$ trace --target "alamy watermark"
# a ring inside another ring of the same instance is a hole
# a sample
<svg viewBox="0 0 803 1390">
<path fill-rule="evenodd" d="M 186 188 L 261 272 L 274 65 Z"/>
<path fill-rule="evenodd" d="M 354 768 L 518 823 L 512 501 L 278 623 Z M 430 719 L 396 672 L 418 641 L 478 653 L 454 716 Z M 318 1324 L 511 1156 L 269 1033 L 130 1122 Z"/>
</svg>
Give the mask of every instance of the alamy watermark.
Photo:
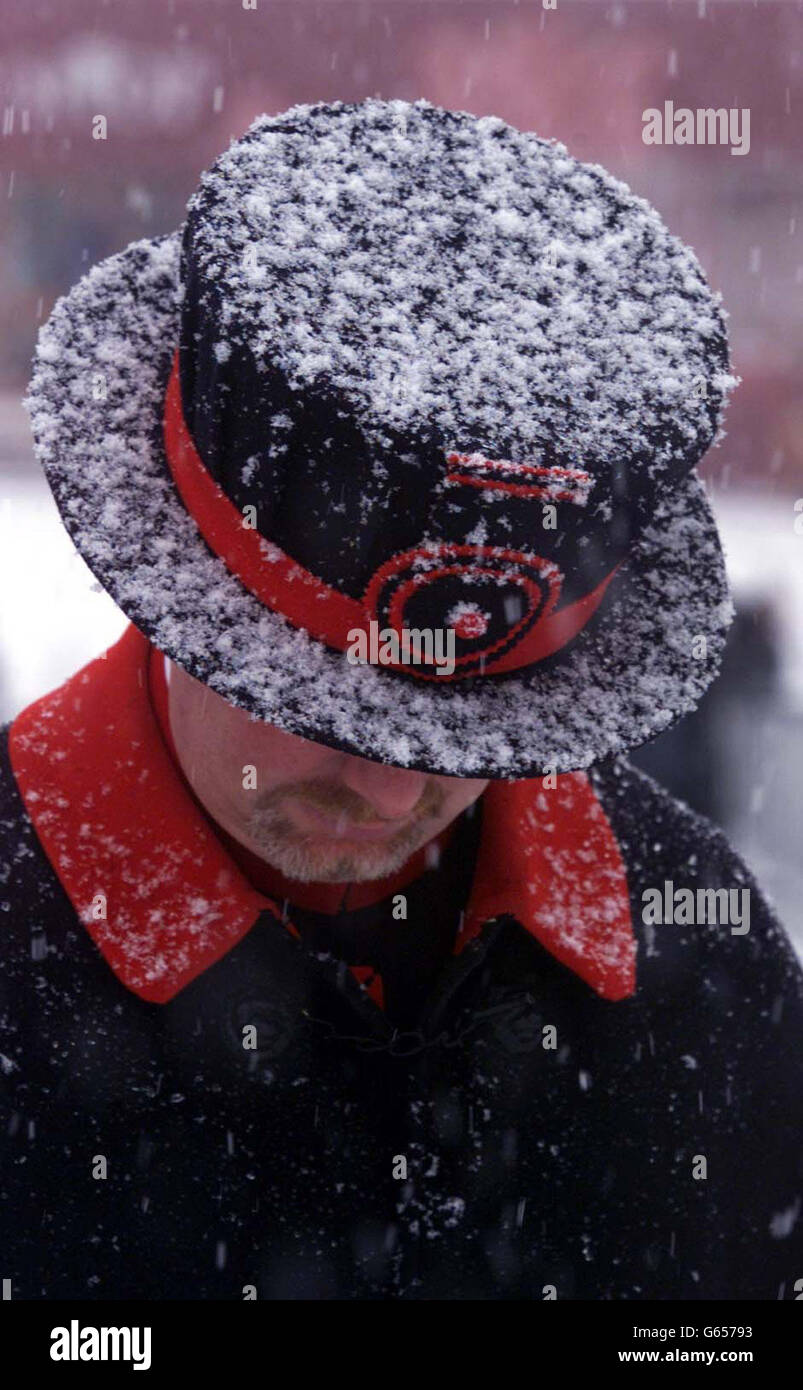
<svg viewBox="0 0 803 1390">
<path fill-rule="evenodd" d="M 748 155 L 750 148 L 750 108 L 744 108 L 675 108 L 673 101 L 664 101 L 663 109 L 649 108 L 642 112 L 642 141 L 646 144 L 681 145 L 701 145 L 730 144 L 730 155 Z"/>
<path fill-rule="evenodd" d="M 672 880 L 666 880 L 662 887 L 646 888 L 642 894 L 642 919 L 645 925 L 676 924 L 680 925 L 713 924 L 730 925 L 732 935 L 746 935 L 750 929 L 750 888 L 691 889 L 674 887 Z"/>
<path fill-rule="evenodd" d="M 81 1326 L 78 1319 L 72 1319 L 69 1326 L 55 1326 L 51 1332 L 50 1358 L 55 1361 L 118 1361 L 131 1362 L 133 1370 L 148 1370 L 151 1366 L 151 1327 L 105 1327 Z"/>
<path fill-rule="evenodd" d="M 451 676 L 455 669 L 455 632 L 454 628 L 414 629 L 403 628 L 400 632 L 389 628 L 380 628 L 378 622 L 371 620 L 368 632 L 362 629 L 351 629 L 348 633 L 346 654 L 350 664 L 407 665 L 426 665 L 435 667 L 437 675 Z"/>
</svg>

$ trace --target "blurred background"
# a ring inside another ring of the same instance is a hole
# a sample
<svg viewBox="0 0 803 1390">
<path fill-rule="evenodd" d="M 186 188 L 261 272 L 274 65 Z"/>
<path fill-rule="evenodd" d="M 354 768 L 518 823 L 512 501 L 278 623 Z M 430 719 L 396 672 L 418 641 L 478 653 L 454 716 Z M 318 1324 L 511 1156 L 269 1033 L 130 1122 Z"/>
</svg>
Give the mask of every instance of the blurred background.
<svg viewBox="0 0 803 1390">
<path fill-rule="evenodd" d="M 729 311 L 734 369 L 742 379 L 726 421 L 727 436 L 702 465 L 719 521 L 738 610 L 722 675 L 696 713 L 635 758 L 686 801 L 724 827 L 757 876 L 803 954 L 803 499 L 803 412 L 800 387 L 803 352 L 803 6 L 794 0 L 557 0 L 553 10 L 538 0 L 125 0 L 0 1 L 2 131 L 0 193 L 0 722 L 55 685 L 116 638 L 125 621 L 75 554 L 32 458 L 27 419 L 21 405 L 37 331 L 56 299 L 99 258 L 179 225 L 202 169 L 258 115 L 308 101 L 399 97 L 492 115 L 562 142 L 581 160 L 599 162 L 652 202 L 673 232 L 692 245 Z M 647 146 L 642 141 L 642 113 L 671 99 L 676 107 L 750 109 L 750 154 L 732 157 L 728 146 Z M 93 116 L 107 118 L 107 140 L 92 139 Z"/>
</svg>

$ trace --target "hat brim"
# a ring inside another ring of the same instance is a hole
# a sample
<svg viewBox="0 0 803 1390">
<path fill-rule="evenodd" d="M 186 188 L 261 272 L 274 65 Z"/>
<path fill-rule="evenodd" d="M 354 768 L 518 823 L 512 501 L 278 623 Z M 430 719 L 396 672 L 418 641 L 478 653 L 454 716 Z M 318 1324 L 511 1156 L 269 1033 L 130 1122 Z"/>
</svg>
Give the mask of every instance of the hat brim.
<svg viewBox="0 0 803 1390">
<path fill-rule="evenodd" d="M 597 614 L 568 648 L 520 675 L 440 685 L 349 662 L 261 604 L 209 549 L 176 492 L 164 453 L 161 427 L 164 395 L 178 333 L 180 231 L 168 237 L 138 242 L 98 265 L 57 304 L 40 337 L 27 404 L 37 452 L 70 537 L 97 578 L 126 615 L 159 650 L 231 703 L 287 731 L 370 759 L 444 775 L 484 778 L 520 778 L 579 769 L 648 741 L 694 707 L 718 670 L 732 609 L 717 530 L 702 483 L 694 472 L 665 500 L 618 572 Z"/>
</svg>

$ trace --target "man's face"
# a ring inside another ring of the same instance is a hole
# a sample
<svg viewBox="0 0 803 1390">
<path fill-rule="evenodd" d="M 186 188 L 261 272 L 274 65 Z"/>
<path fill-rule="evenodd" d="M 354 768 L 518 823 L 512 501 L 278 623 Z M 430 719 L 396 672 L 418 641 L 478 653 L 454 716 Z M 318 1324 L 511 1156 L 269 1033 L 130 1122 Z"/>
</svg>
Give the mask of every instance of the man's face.
<svg viewBox="0 0 803 1390">
<path fill-rule="evenodd" d="M 167 663 L 170 726 L 183 771 L 207 812 L 236 840 L 290 878 L 321 882 L 357 881 L 381 878 L 398 870 L 415 851 L 440 832 L 484 791 L 488 781 L 432 775 L 380 764 L 320 745 L 257 720 L 228 702 L 172 663 Z"/>
</svg>

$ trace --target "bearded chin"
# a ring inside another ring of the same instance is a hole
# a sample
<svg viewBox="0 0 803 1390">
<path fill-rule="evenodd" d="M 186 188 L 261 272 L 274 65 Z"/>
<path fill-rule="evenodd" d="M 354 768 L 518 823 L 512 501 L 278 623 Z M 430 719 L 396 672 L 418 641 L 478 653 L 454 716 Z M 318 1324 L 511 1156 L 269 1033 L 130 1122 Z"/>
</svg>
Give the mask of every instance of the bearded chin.
<svg viewBox="0 0 803 1390">
<path fill-rule="evenodd" d="M 399 870 L 419 845 L 421 837 L 420 826 L 414 826 L 386 844 L 371 844 L 347 850 L 332 844 L 324 844 L 310 836 L 301 835 L 284 816 L 265 809 L 253 812 L 248 824 L 249 845 L 258 856 L 286 877 L 302 882 L 357 882 L 381 879 Z"/>
</svg>

